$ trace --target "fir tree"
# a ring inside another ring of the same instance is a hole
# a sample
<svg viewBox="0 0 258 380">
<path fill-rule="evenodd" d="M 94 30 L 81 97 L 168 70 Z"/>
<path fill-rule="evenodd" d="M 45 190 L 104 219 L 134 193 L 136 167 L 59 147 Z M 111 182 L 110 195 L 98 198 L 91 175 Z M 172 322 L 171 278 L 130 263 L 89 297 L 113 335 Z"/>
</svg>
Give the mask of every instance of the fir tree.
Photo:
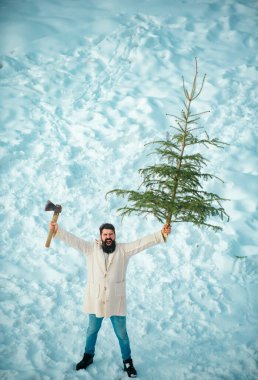
<svg viewBox="0 0 258 380">
<path fill-rule="evenodd" d="M 218 195 L 204 190 L 205 182 L 212 179 L 222 180 L 216 176 L 204 171 L 208 161 L 201 153 L 203 147 L 214 146 L 218 148 L 223 148 L 225 143 L 216 138 L 210 138 L 203 127 L 196 127 L 202 114 L 208 112 L 192 113 L 192 104 L 202 92 L 206 75 L 203 76 L 199 89 L 197 89 L 198 67 L 195 59 L 195 73 L 190 93 L 186 88 L 184 78 L 182 78 L 184 96 L 183 107 L 180 116 L 170 115 L 175 118 L 176 124 L 173 128 L 173 134 L 167 133 L 167 139 L 151 142 L 155 147 L 153 154 L 155 154 L 158 162 L 138 171 L 143 179 L 142 183 L 138 191 L 131 190 L 115 189 L 109 192 L 128 199 L 128 204 L 117 211 L 123 216 L 135 213 L 139 215 L 152 215 L 162 223 L 168 223 L 189 222 L 195 225 L 208 227 L 216 231 L 223 228 L 213 224 L 212 219 L 219 217 L 221 220 L 229 218 L 221 203 L 224 199 Z"/>
</svg>

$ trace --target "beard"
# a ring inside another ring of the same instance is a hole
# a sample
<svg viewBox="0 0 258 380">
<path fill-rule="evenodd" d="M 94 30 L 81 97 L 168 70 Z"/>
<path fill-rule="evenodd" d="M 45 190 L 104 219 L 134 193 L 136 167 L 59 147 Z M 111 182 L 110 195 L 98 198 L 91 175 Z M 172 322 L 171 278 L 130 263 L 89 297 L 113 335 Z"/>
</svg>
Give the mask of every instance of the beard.
<svg viewBox="0 0 258 380">
<path fill-rule="evenodd" d="M 115 240 L 112 240 L 112 243 L 109 245 L 107 245 L 107 241 L 109 241 L 112 239 L 107 239 L 104 241 L 102 241 L 102 248 L 105 253 L 110 254 L 114 252 L 116 247 L 116 243 Z"/>
</svg>

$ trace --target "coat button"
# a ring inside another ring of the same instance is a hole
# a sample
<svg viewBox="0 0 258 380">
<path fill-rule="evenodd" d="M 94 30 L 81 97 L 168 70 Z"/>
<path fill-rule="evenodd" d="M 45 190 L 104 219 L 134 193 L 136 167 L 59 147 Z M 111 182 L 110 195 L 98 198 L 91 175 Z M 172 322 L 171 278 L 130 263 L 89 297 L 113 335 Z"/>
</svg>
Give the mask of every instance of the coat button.
<svg viewBox="0 0 258 380">
<path fill-rule="evenodd" d="M 105 290 L 108 288 L 105 286 L 104 289 Z"/>
</svg>

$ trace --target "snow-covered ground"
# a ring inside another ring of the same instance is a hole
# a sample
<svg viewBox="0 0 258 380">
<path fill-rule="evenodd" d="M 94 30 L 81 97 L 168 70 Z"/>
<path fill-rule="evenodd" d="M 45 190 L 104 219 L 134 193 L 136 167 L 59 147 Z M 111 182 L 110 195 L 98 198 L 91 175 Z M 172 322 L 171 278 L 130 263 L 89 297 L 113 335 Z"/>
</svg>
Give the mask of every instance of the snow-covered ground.
<svg viewBox="0 0 258 380">
<path fill-rule="evenodd" d="M 198 111 L 212 110 L 201 122 L 209 134 L 231 144 L 222 151 L 211 150 L 209 170 L 223 179 L 226 183 L 214 186 L 217 193 L 232 200 L 223 204 L 231 218 L 229 223 L 222 223 L 223 232 L 218 233 L 194 228 L 190 225 L 175 225 L 167 245 L 153 248 L 134 257 L 129 265 L 127 280 L 128 308 L 128 327 L 135 365 L 141 380 L 254 380 L 258 378 L 258 216 L 257 212 L 258 166 L 257 103 L 258 96 L 257 55 L 257 1 L 253 0 L 149 0 L 135 1 L 101 0 L 41 0 L 2 0 L 0 6 L 1 220 L 1 380 L 68 380 L 72 379 L 117 380 L 123 376 L 119 348 L 109 320 L 104 321 L 97 343 L 95 362 L 87 371 L 74 372 L 72 366 L 83 355 L 87 318 L 82 311 L 83 294 L 86 281 L 85 261 L 81 254 L 55 240 L 48 251 L 44 246 L 51 214 L 44 212 L 47 199 L 64 206 L 59 221 L 62 227 L 88 240 L 98 237 L 98 226 L 106 220 L 116 224 L 118 241 L 130 241 L 162 227 L 156 221 L 132 216 L 122 221 L 115 211 L 124 201 L 113 197 L 105 199 L 106 192 L 117 187 L 136 189 L 140 181 L 137 170 L 147 165 L 149 159 L 144 148 L 145 143 L 165 136 L 172 121 L 166 115 L 180 112 L 182 94 L 181 75 L 190 83 L 194 70 L 194 57 L 198 58 L 200 75 L 207 73 L 205 88 L 196 107 Z"/>
</svg>

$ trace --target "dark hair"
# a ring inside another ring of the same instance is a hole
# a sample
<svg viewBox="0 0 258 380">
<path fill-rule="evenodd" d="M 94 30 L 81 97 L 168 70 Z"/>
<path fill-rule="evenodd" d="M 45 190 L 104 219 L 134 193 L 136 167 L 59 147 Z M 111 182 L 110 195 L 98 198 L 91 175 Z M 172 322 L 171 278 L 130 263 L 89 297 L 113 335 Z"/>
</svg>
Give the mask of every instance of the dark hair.
<svg viewBox="0 0 258 380">
<path fill-rule="evenodd" d="M 100 233 L 101 235 L 104 228 L 105 229 L 110 229 L 114 231 L 115 233 L 115 228 L 112 224 L 108 223 L 104 223 L 99 227 Z"/>
</svg>

